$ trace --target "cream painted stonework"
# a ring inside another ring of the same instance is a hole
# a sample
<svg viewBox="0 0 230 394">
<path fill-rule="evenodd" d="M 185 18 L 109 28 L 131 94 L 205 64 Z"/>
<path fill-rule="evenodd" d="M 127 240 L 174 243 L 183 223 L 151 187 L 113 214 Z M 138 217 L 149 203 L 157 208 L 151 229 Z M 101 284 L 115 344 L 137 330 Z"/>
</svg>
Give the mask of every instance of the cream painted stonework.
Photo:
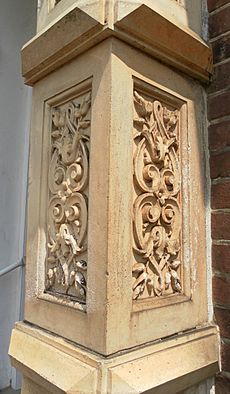
<svg viewBox="0 0 230 394">
<path fill-rule="evenodd" d="M 202 182 L 204 175 L 202 167 L 203 157 L 198 142 L 202 137 L 202 89 L 198 83 L 189 80 L 118 40 L 113 38 L 106 40 L 64 67 L 49 75 L 34 86 L 34 107 L 31 146 L 31 162 L 29 196 L 27 266 L 25 319 L 60 335 L 64 332 L 66 338 L 104 354 L 109 354 L 203 324 L 207 321 L 206 294 L 206 274 L 202 264 L 205 259 L 205 224 Z M 86 176 L 88 159 L 84 152 L 89 124 L 86 115 L 82 121 L 86 128 L 80 128 L 77 133 L 78 113 L 83 105 L 89 106 L 88 93 L 82 94 L 82 89 L 91 90 L 91 120 L 88 193 L 82 189 L 81 176 Z M 81 261 L 87 261 L 87 285 L 85 279 L 86 267 Z M 150 106 L 149 115 L 145 113 L 144 105 Z M 80 183 L 76 182 L 78 168 L 79 164 Z M 61 318 L 65 305 L 65 320 Z M 86 252 L 86 227 L 87 231 L 87 257 Z M 153 321 L 163 321 L 158 326 Z M 66 319 L 73 322 L 66 326 Z M 197 239 L 204 239 L 202 243 L 197 243 Z M 83 165 L 77 163 L 79 156 Z M 188 197 L 196 194 L 196 199 Z M 84 195 L 88 195 L 87 204 Z M 138 116 L 139 123 L 134 119 Z"/>
<path fill-rule="evenodd" d="M 13 332 L 10 353 L 14 365 L 20 369 L 24 376 L 23 394 L 31 393 L 41 386 L 41 392 L 74 393 L 139 393 L 152 389 L 154 393 L 176 393 L 214 374 L 218 369 L 217 329 L 208 321 L 206 259 L 205 176 L 203 143 L 205 115 L 203 81 L 207 81 L 211 72 L 211 51 L 197 34 L 172 20 L 170 10 L 185 10 L 182 6 L 171 0 L 169 10 L 165 8 L 166 0 L 162 1 L 154 9 L 153 2 L 110 2 L 105 9 L 104 2 L 77 2 L 62 0 L 57 4 L 53 2 L 46 11 L 46 23 L 55 16 L 22 50 L 23 72 L 27 83 L 33 85 L 33 97 L 28 214 L 25 314 L 25 323 L 18 324 Z M 165 360 L 170 367 L 164 368 Z M 178 39 L 182 44 L 178 50 Z"/>
</svg>

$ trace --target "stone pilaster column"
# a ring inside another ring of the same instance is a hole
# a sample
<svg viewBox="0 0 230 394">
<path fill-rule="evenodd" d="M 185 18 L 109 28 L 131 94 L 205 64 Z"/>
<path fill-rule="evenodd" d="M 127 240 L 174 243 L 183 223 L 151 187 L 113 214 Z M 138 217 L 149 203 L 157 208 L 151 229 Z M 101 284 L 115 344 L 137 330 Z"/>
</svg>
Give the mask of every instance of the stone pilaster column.
<svg viewBox="0 0 230 394">
<path fill-rule="evenodd" d="M 203 141 L 206 116 L 202 83 L 208 82 L 211 72 L 211 51 L 199 35 L 199 1 L 196 2 L 197 14 L 191 22 L 193 30 L 186 26 L 189 11 L 176 1 L 169 0 L 138 2 L 120 1 L 100 2 L 62 0 L 58 2 L 44 2 L 40 24 L 41 31 L 22 49 L 23 73 L 26 83 L 33 86 L 33 106 L 31 138 L 27 246 L 25 319 L 13 329 L 10 350 L 12 362 L 24 376 L 22 393 L 139 393 L 154 389 L 153 393 L 176 393 L 214 374 L 218 369 L 217 330 L 208 320 L 206 239 L 205 158 Z"/>
</svg>

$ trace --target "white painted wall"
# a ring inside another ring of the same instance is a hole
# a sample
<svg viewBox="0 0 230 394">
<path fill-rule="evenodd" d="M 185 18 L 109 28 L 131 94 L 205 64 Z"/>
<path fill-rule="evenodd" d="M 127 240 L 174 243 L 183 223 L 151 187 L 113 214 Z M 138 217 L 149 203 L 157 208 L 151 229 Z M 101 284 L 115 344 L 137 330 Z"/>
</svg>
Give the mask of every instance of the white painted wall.
<svg viewBox="0 0 230 394">
<path fill-rule="evenodd" d="M 36 0 L 0 0 L 0 270 L 21 260 L 24 253 L 24 235 L 27 180 L 29 122 L 31 94 L 30 88 L 24 86 L 21 76 L 20 47 L 35 34 L 36 24 Z M 11 368 L 7 353 L 11 331 L 15 321 L 20 319 L 20 310 L 22 279 L 22 267 L 14 271 L 0 278 L 0 389 L 9 386 L 13 379 L 13 386 L 17 385 L 14 372 Z"/>
</svg>

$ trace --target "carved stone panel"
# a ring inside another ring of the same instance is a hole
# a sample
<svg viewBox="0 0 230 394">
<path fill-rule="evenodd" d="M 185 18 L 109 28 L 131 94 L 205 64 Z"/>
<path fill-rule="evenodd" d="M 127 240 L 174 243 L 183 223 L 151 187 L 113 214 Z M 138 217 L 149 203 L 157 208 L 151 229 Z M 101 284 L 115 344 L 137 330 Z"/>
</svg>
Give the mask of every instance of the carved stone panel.
<svg viewBox="0 0 230 394">
<path fill-rule="evenodd" d="M 90 117 L 91 97 L 91 92 L 87 91 L 79 96 L 68 101 L 52 107 L 50 112 L 51 116 L 50 123 L 50 158 L 48 174 L 48 192 L 47 241 L 46 284 L 46 292 L 64 296 L 84 303 L 86 299 L 87 261 L 87 234 L 88 212 L 88 189 L 89 167 Z"/>
<path fill-rule="evenodd" d="M 181 185 L 181 164 L 180 108 L 178 104 L 173 104 L 173 98 L 168 100 L 166 94 L 154 92 L 147 93 L 135 87 L 133 96 L 134 104 L 134 157 L 133 161 L 134 171 L 133 232 L 133 253 L 134 257 L 133 270 L 133 300 L 152 297 L 157 299 L 183 293 L 182 234 L 182 208 Z"/>
</svg>

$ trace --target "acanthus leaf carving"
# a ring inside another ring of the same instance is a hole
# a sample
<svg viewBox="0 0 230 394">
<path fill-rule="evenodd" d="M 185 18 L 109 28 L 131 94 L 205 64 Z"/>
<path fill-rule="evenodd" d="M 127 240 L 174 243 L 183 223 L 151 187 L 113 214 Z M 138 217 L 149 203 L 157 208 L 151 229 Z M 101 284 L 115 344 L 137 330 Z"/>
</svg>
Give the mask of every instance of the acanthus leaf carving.
<svg viewBox="0 0 230 394">
<path fill-rule="evenodd" d="M 87 263 L 86 259 L 87 249 L 88 196 L 89 158 L 90 122 L 91 93 L 89 92 L 65 104 L 52 108 L 51 145 L 51 156 L 48 177 L 49 196 L 48 217 L 47 269 L 46 287 L 46 291 L 53 292 L 56 294 L 63 294 L 84 302 L 86 301 L 87 272 Z"/>
<path fill-rule="evenodd" d="M 133 299 L 144 298 L 151 296 L 159 297 L 182 292 L 181 247 L 181 192 L 180 169 L 179 136 L 179 110 L 162 103 L 158 100 L 150 100 L 134 90 L 134 186 L 133 225 L 134 251 L 133 278 Z"/>
</svg>

